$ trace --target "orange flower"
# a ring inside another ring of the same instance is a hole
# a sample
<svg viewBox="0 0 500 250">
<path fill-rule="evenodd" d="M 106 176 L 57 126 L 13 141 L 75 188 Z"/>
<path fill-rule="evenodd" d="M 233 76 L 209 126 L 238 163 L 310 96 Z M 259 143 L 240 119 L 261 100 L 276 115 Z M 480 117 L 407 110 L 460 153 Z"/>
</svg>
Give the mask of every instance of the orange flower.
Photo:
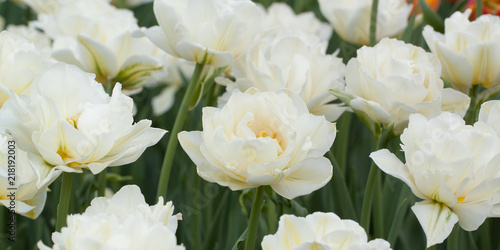
<svg viewBox="0 0 500 250">
<path fill-rule="evenodd" d="M 500 13 L 500 0 L 482 0 L 482 5 L 483 9 L 482 13 L 484 14 L 488 14 L 499 15 Z M 466 8 L 468 8 L 472 9 L 472 13 L 470 18 L 471 20 L 475 20 L 476 16 L 475 17 L 476 4 L 476 0 L 469 0 L 466 5 Z"/>
<path fill-rule="evenodd" d="M 427 5 L 429 5 L 429 6 L 432 10 L 437 11 L 440 5 L 441 0 L 426 0 Z M 418 5 L 419 1 L 420 0 L 413 0 L 413 7 L 412 13 L 417 5 Z M 417 13 L 421 13 L 420 6 L 417 11 Z M 409 0 L 406 1 L 409 2 Z"/>
</svg>

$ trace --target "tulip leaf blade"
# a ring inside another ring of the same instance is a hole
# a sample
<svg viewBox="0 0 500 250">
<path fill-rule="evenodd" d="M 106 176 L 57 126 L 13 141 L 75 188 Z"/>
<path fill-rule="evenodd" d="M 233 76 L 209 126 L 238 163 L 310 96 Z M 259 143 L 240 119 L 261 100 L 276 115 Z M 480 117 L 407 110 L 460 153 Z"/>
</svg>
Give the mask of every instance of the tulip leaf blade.
<svg viewBox="0 0 500 250">
<path fill-rule="evenodd" d="M 438 13 L 433 11 L 426 2 L 427 1 L 419 1 L 419 3 L 420 3 L 424 21 L 431 26 L 437 31 L 441 33 L 445 32 L 444 31 L 444 22 L 442 18 Z"/>
<path fill-rule="evenodd" d="M 232 250 L 238 250 L 246 239 L 247 237 L 248 231 L 248 229 L 249 231 L 248 226 L 245 230 L 237 240 L 232 248 Z"/>
<path fill-rule="evenodd" d="M 415 21 L 417 14 L 416 10 L 414 10 L 411 15 L 411 17 L 409 21 L 407 26 L 403 32 L 402 37 L 401 35 L 401 40 L 407 43 L 409 43 L 412 37 L 412 34 L 414 30 L 415 25 Z"/>
</svg>

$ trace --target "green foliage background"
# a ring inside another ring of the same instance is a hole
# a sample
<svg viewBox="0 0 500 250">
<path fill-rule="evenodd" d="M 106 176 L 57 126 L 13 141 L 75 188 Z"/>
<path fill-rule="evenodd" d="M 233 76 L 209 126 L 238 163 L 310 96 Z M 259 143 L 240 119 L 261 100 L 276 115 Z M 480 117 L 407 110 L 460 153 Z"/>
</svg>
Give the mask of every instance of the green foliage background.
<svg viewBox="0 0 500 250">
<path fill-rule="evenodd" d="M 172 171 L 167 200 L 173 200 L 176 212 L 181 212 L 183 216 L 177 231 L 179 242 L 185 245 L 187 249 L 232 249 L 246 228 L 254 190 L 232 191 L 225 187 L 206 182 L 197 175 L 195 166 L 179 146 Z M 300 197 L 290 201 L 277 195 L 270 189 L 266 189 L 263 212 L 256 242 L 260 247 L 260 242 L 265 234 L 275 234 L 280 215 L 289 213 L 304 216 L 315 211 L 334 212 L 342 218 L 359 221 L 366 182 L 371 163 L 368 157 L 375 143 L 370 132 L 353 114 L 348 113 L 343 115 L 337 123 L 338 134 L 331 152 L 335 157 L 339 171 L 334 172 L 333 179 L 323 188 L 307 196 Z M 410 208 L 417 200 L 406 185 L 390 176 L 383 174 L 383 212 L 382 216 L 373 214 L 369 238 L 387 238 L 394 249 L 425 249 L 425 235 Z M 0 249 L 36 249 L 36 243 L 41 239 L 47 246 L 52 244 L 50 237 L 55 228 L 55 218 L 61 182 L 60 178 L 51 185 L 45 208 L 41 216 L 36 221 L 22 216 L 17 216 L 17 240 L 13 244 L 6 239 L 7 209 L 0 207 Z M 148 204 L 154 204 L 162 160 L 170 134 L 169 133 L 155 146 L 147 149 L 143 155 L 134 163 L 124 166 L 111 168 L 107 177 L 113 193 L 125 184 L 136 184 L 140 186 Z M 500 220 L 490 218 L 476 231 L 471 233 L 459 230 L 458 249 L 500 249 Z M 153 96 L 159 92 L 159 87 L 146 89 L 133 97 L 138 109 L 136 121 L 146 118 L 153 120 L 153 126 L 171 130 L 184 90 L 177 92 L 175 105 L 170 111 L 159 117 L 153 116 L 150 103 Z M 438 13 L 432 16 L 427 15 L 423 23 L 415 26 L 410 26 L 403 34 L 402 40 L 422 47 L 428 50 L 421 34 L 423 26 L 428 23 L 442 31 L 443 20 L 456 10 L 463 8 L 465 1 L 453 4 L 443 0 Z M 70 206 L 70 213 L 82 213 L 96 195 L 97 177 L 86 171 L 74 178 L 72 202 Z M 24 24 L 37 17 L 31 10 L 9 1 L 2 1 L 0 5 L 0 15 L 4 17 L 7 24 Z M 356 54 L 357 46 L 343 41 L 334 33 L 328 48 L 329 54 L 339 49 L 339 55 L 346 62 Z M 156 24 L 151 3 L 133 9 L 140 26 L 148 27 Z M 323 20 L 316 0 L 283 0 L 297 12 L 312 11 Z M 201 107 L 214 104 L 205 102 L 205 97 L 197 108 L 190 113 L 183 130 L 201 130 Z M 393 139 L 389 144 L 391 152 L 399 152 L 399 139 Z M 267 7 L 274 2 L 270 0 L 257 1 Z M 447 243 L 437 245 L 437 249 L 447 249 Z M 346 198 L 352 200 L 352 207 L 347 203 Z M 346 185 L 344 190 L 342 184 L 344 180 Z"/>
</svg>

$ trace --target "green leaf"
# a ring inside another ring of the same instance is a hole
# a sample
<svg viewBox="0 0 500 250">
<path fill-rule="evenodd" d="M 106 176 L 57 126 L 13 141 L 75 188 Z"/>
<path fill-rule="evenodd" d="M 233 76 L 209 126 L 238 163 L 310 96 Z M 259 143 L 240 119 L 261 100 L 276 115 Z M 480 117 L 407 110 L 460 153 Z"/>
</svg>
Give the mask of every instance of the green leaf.
<svg viewBox="0 0 500 250">
<path fill-rule="evenodd" d="M 240 205 L 241 205 L 242 212 L 247 218 L 249 214 L 247 207 L 250 208 L 253 200 L 252 189 L 244 189 L 241 194 L 239 198 Z"/>
<path fill-rule="evenodd" d="M 304 217 L 308 215 L 308 210 L 296 201 L 295 200 L 291 200 L 291 206 L 292 210 L 295 215 Z"/>
<path fill-rule="evenodd" d="M 124 176 L 114 173 L 112 173 L 108 172 L 106 176 L 106 180 L 109 182 L 118 182 L 131 181 L 133 179 L 132 176 Z"/>
<path fill-rule="evenodd" d="M 223 73 L 226 68 L 227 67 L 222 67 L 215 69 L 212 73 L 207 79 L 203 79 L 196 89 L 190 104 L 189 110 L 191 110 L 195 108 L 199 103 L 203 95 L 207 93 L 207 91 L 211 89 L 211 88 L 215 82 L 215 78 L 219 76 Z"/>
<path fill-rule="evenodd" d="M 412 13 L 410 20 L 409 19 L 408 24 L 403 33 L 401 37 L 401 40 L 407 43 L 409 43 L 411 39 L 414 30 L 416 15 L 417 17 L 417 10 L 415 7 L 415 9 Z"/>
<path fill-rule="evenodd" d="M 232 250 L 238 250 L 246 239 L 247 238 L 248 230 L 248 226 L 246 229 L 241 235 L 235 243 L 233 247 L 232 246 Z"/>
<path fill-rule="evenodd" d="M 426 23 L 433 27 L 435 31 L 442 33 L 444 32 L 444 22 L 441 16 L 437 13 L 432 10 L 425 1 L 419 1 L 425 23 Z"/>
<path fill-rule="evenodd" d="M 194 109 L 197 106 L 201 99 L 203 92 L 204 92 L 205 84 L 202 79 L 202 81 L 201 83 L 197 83 L 197 85 L 191 100 L 190 102 L 189 109 L 190 110 Z"/>
</svg>

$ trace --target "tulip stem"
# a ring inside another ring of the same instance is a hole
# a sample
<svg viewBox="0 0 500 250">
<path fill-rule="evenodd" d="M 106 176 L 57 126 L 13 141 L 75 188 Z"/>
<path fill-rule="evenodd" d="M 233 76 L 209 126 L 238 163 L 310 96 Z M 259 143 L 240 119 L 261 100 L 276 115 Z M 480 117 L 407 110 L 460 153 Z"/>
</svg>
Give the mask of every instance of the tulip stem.
<svg viewBox="0 0 500 250">
<path fill-rule="evenodd" d="M 483 11 L 482 2 L 484 0 L 476 0 L 476 6 L 475 17 L 476 19 L 480 17 L 481 16 Z"/>
<path fill-rule="evenodd" d="M 337 122 L 339 126 L 337 131 L 343 131 L 340 133 L 338 133 L 337 137 L 333 145 L 334 154 L 336 157 L 343 177 L 345 178 L 347 170 L 346 164 L 348 144 L 349 142 L 349 136 L 351 124 L 351 119 L 352 115 L 348 112 L 344 112 Z"/>
<path fill-rule="evenodd" d="M 470 90 L 469 94 L 470 98 L 471 99 L 469 108 L 467 111 L 465 118 L 465 120 L 468 125 L 472 125 L 476 122 L 477 114 L 477 106 L 478 108 L 477 101 L 478 89 L 478 85 L 474 85 Z"/>
<path fill-rule="evenodd" d="M 255 246 L 257 231 L 259 223 L 259 219 L 262 206 L 263 200 L 264 187 L 261 186 L 257 188 L 256 189 L 250 217 L 248 232 L 247 238 L 245 246 L 245 250 L 253 250 Z"/>
<path fill-rule="evenodd" d="M 376 25 L 377 21 L 378 3 L 379 1 L 377 0 L 373 0 L 372 2 L 372 6 L 370 20 L 369 40 L 369 45 L 373 47 L 376 43 Z"/>
<path fill-rule="evenodd" d="M 72 173 L 64 172 L 63 174 L 61 186 L 59 199 L 59 203 L 57 207 L 57 212 L 56 231 L 60 232 L 62 227 L 66 226 L 66 221 L 71 197 L 72 189 L 72 183 L 73 175 Z"/>
<path fill-rule="evenodd" d="M 100 172 L 98 178 L 98 192 L 97 196 L 100 197 L 104 197 L 106 185 L 107 177 L 107 168 L 106 168 Z"/>
<path fill-rule="evenodd" d="M 374 197 L 381 199 L 381 195 L 374 196 L 376 192 L 380 193 L 381 186 L 379 184 L 377 179 L 381 178 L 380 169 L 376 166 L 374 162 L 372 161 L 363 199 L 363 204 L 361 214 L 361 225 L 367 233 L 369 233 L 371 212 L 372 205 Z M 374 152 L 384 147 L 390 138 L 393 130 L 393 124 L 387 128 L 383 130 L 379 138 L 375 147 Z M 377 215 L 383 211 L 376 211 Z M 377 204 L 381 203 L 383 201 L 378 201 Z M 385 221 L 382 218 L 380 221 L 381 222 Z"/>
<path fill-rule="evenodd" d="M 188 113 L 189 105 L 191 101 L 196 88 L 199 83 L 204 67 L 204 63 L 197 63 L 192 77 L 190 81 L 187 89 L 185 93 L 172 130 L 170 133 L 170 136 L 162 165 L 158 186 L 157 193 L 157 198 L 161 196 L 166 197 L 170 173 L 178 142 L 177 134 L 181 131 Z"/>
</svg>

